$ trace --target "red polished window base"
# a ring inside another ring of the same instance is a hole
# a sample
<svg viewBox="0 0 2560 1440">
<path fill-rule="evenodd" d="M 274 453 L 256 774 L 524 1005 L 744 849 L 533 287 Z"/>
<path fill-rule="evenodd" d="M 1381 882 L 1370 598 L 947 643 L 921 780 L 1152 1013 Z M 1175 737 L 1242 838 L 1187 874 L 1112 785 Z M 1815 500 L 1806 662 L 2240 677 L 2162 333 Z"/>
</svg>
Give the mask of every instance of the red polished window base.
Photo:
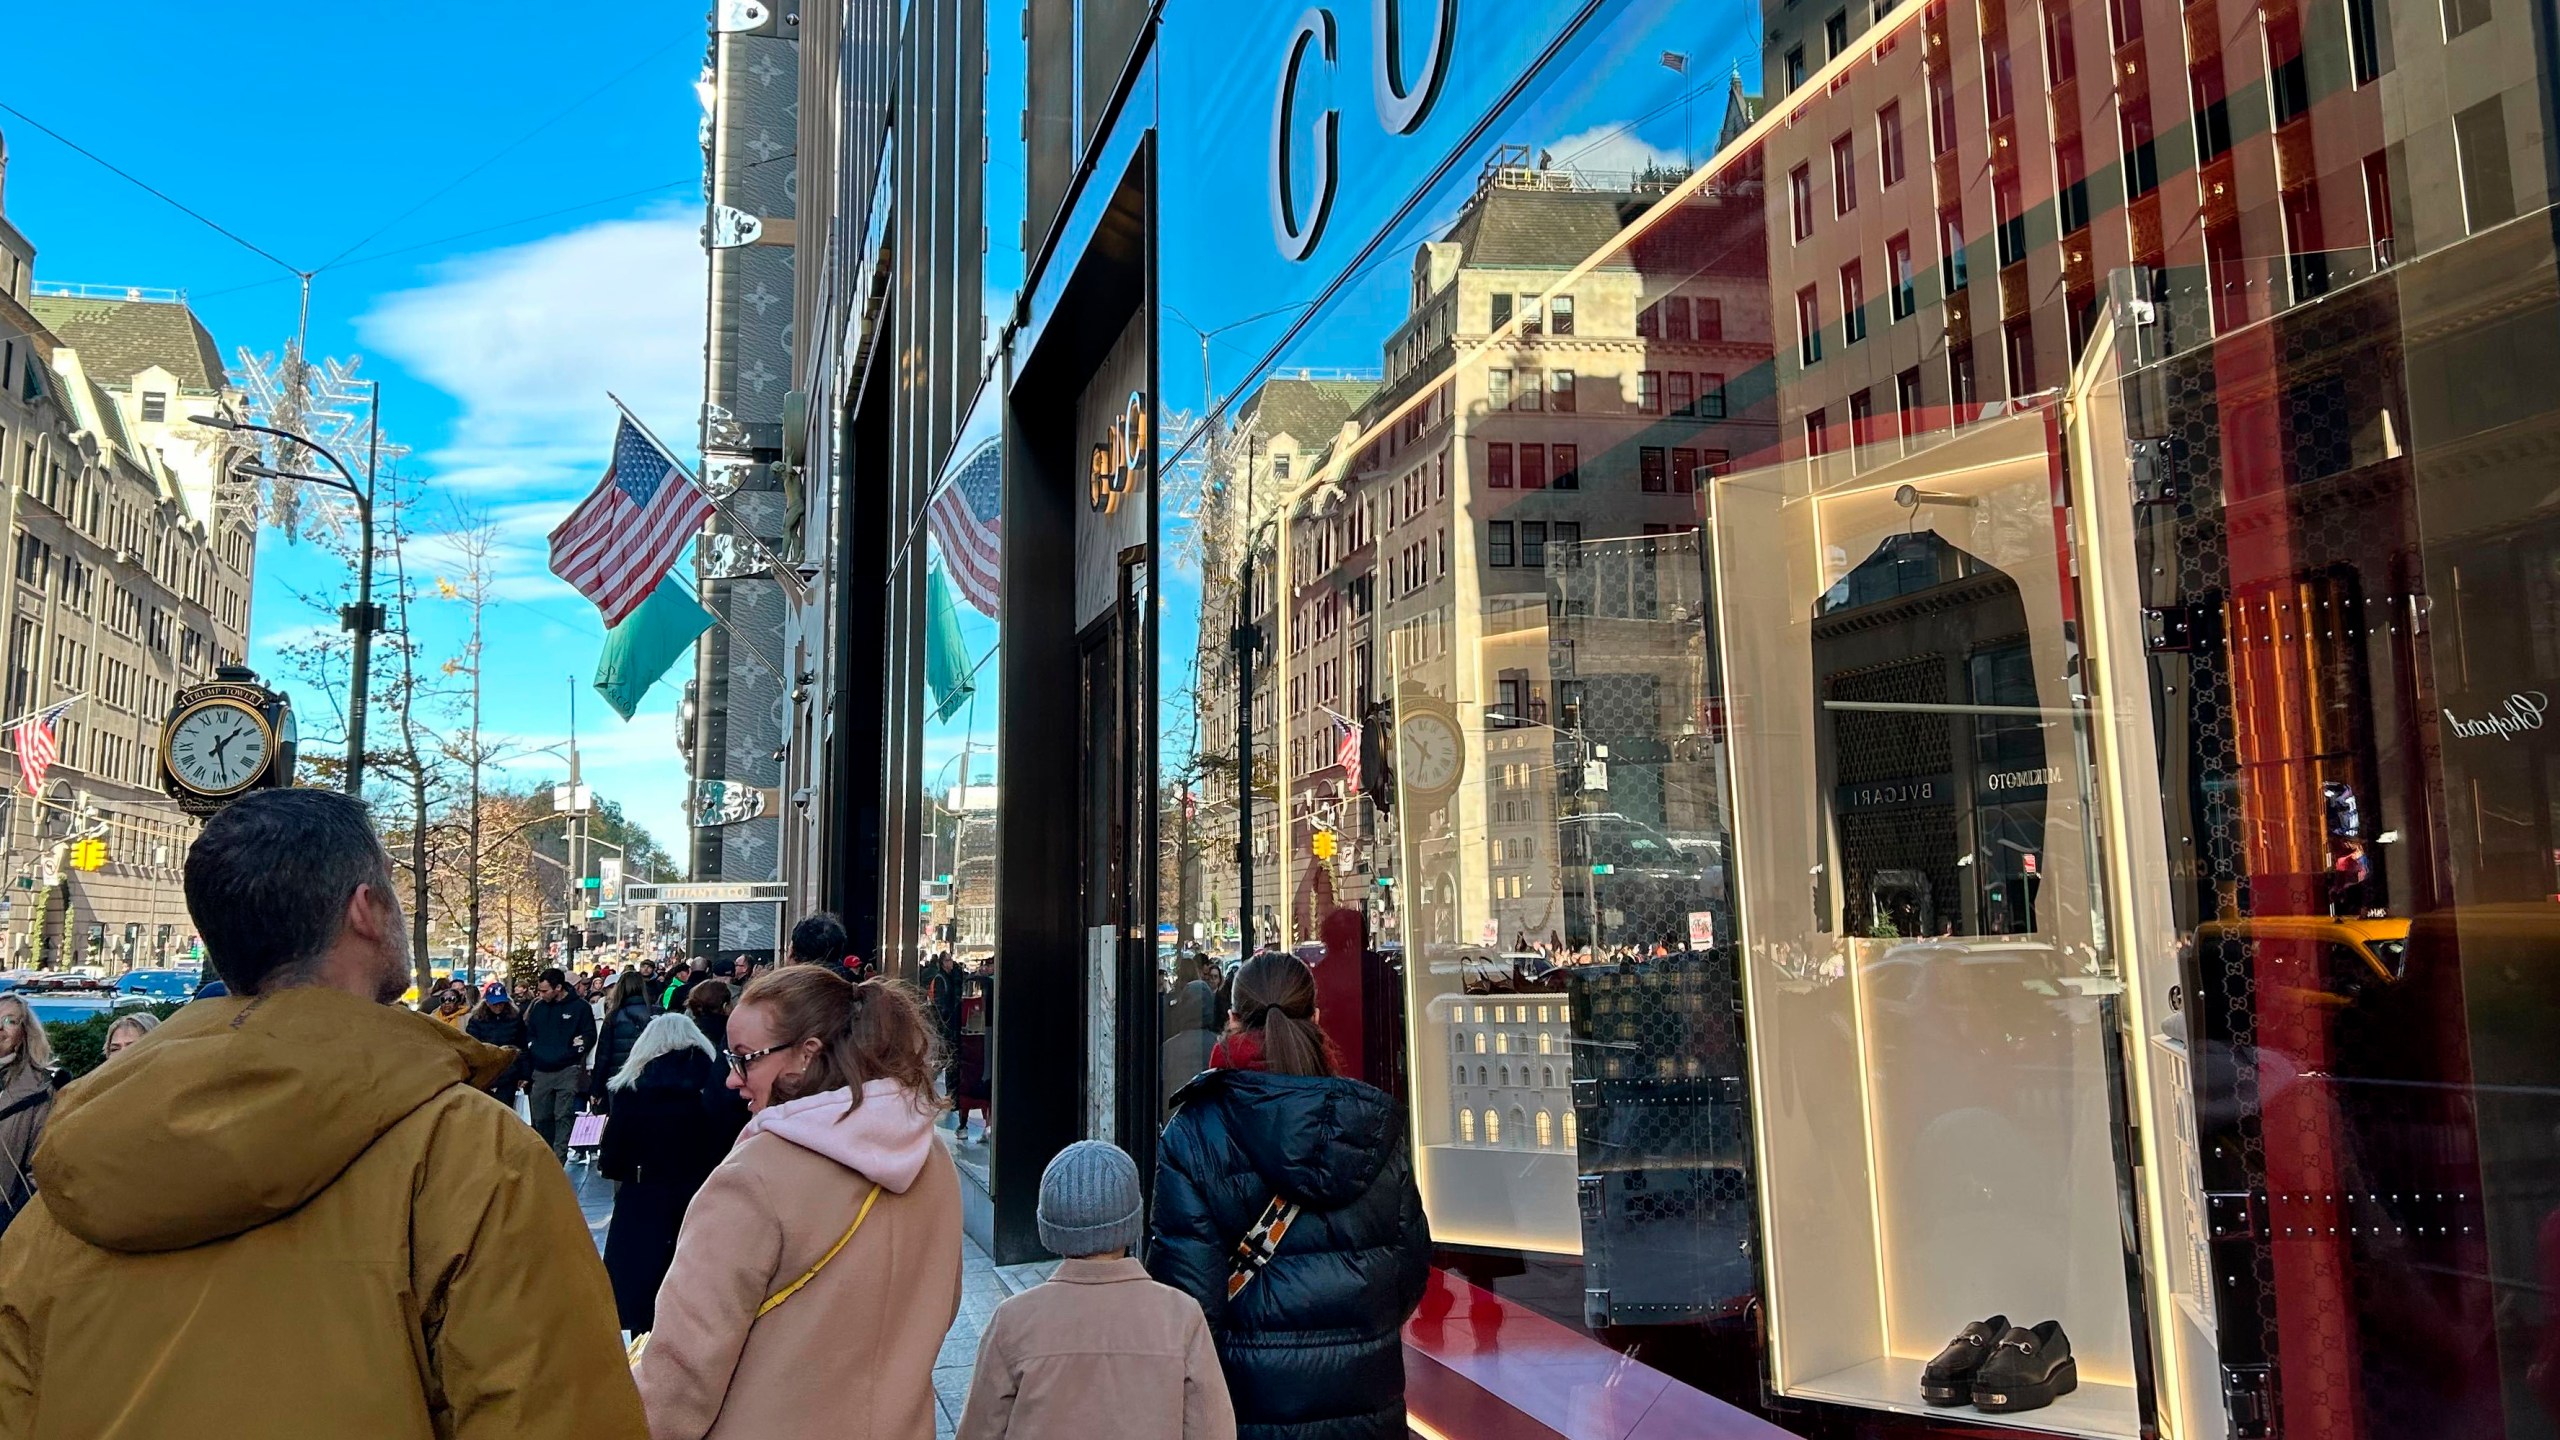
<svg viewBox="0 0 2560 1440">
<path fill-rule="evenodd" d="M 1421 1305 L 1403 1333 L 1410 1419 L 1451 1440 L 1794 1440 L 1790 1433 L 1451 1273 L 1436 1269 Z"/>
</svg>

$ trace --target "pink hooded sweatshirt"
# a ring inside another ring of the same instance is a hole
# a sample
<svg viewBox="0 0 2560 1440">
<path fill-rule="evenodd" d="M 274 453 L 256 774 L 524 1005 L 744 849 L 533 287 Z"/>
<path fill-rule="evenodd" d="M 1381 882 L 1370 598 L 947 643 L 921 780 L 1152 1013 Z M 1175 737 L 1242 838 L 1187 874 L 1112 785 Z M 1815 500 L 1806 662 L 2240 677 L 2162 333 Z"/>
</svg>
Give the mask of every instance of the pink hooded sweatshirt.
<svg viewBox="0 0 2560 1440">
<path fill-rule="evenodd" d="M 956 1172 L 932 1130 L 937 1107 L 889 1080 L 865 1084 L 858 1106 L 847 1089 L 810 1096 L 759 1112 L 691 1203 L 657 1304 L 658 1327 L 635 1371 L 654 1440 L 858 1440 L 858 1436 L 929 1440 L 935 1434 L 932 1365 L 959 1304 L 962 1241 Z M 806 1284 L 759 1316 L 759 1308 L 806 1275 Z M 857 1231 L 845 1238 L 875 1186 L 880 1193 Z"/>
</svg>

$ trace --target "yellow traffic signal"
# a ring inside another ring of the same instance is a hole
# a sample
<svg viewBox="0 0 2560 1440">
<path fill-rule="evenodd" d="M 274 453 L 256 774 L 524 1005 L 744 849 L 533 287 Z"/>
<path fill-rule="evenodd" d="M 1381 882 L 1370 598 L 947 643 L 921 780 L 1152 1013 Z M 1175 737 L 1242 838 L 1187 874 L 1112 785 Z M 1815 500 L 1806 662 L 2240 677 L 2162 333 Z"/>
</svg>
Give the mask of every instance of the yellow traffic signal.
<svg viewBox="0 0 2560 1440">
<path fill-rule="evenodd" d="M 95 871 L 103 868 L 107 860 L 107 849 L 103 839 L 89 838 L 76 842 L 71 852 L 71 863 L 75 868 L 87 871 Z"/>
<path fill-rule="evenodd" d="M 1329 861 L 1336 857 L 1338 842 L 1334 832 L 1326 830 L 1319 830 L 1313 835 L 1312 848 L 1316 858 Z"/>
</svg>

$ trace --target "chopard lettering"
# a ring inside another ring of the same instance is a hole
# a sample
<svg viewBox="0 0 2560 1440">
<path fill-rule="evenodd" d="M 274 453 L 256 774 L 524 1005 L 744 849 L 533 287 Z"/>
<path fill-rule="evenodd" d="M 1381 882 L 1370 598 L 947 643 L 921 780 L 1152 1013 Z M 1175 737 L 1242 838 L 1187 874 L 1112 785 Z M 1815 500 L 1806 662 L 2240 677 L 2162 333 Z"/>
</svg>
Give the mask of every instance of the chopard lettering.
<svg viewBox="0 0 2560 1440">
<path fill-rule="evenodd" d="M 2512 693 L 2500 706 L 2479 717 L 2467 719 L 2457 715 L 2449 707 L 2443 710 L 2444 718 L 2457 737 L 2467 739 L 2494 737 L 2505 743 L 2518 734 L 2542 730 L 2550 699 L 2544 691 Z"/>
</svg>

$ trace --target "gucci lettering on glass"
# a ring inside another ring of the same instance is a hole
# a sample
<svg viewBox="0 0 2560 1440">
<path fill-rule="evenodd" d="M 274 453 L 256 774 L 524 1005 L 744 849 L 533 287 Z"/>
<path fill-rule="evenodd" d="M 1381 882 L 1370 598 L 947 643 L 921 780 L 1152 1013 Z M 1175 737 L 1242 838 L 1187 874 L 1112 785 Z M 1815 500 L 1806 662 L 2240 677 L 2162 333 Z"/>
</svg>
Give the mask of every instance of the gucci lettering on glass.
<svg viewBox="0 0 2560 1440">
<path fill-rule="evenodd" d="M 2504 743 L 2519 734 L 2542 730 L 2549 700 L 2545 691 L 2511 693 L 2503 702 L 2484 714 L 2466 718 L 2447 707 L 2442 714 L 2456 737 L 2466 739 L 2496 738 Z"/>
<path fill-rule="evenodd" d="M 1297 101 L 1311 49 L 1328 72 L 1338 60 L 1337 27 L 1333 11 L 1319 4 L 1304 11 L 1288 33 L 1274 95 L 1269 184 L 1270 211 L 1278 248 L 1288 260 L 1305 259 L 1322 237 L 1338 188 L 1340 114 L 1327 106 L 1302 133 Z M 1430 7 L 1430 26 L 1413 74 L 1407 75 L 1404 8 L 1415 0 L 1371 0 L 1372 98 L 1379 122 L 1389 135 L 1409 135 L 1423 126 L 1441 93 L 1456 35 L 1458 0 L 1420 0 Z M 1302 200 L 1295 173 L 1302 157 L 1309 166 L 1308 190 Z"/>
</svg>

